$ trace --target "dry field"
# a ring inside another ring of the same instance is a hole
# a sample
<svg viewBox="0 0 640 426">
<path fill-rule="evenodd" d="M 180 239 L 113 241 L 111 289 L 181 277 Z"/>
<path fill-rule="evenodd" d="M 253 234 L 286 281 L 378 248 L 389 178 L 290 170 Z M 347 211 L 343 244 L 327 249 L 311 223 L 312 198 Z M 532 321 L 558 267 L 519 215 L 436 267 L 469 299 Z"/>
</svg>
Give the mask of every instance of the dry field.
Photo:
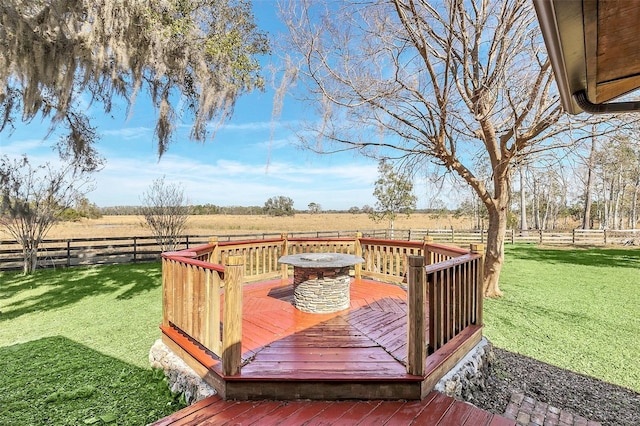
<svg viewBox="0 0 640 426">
<path fill-rule="evenodd" d="M 320 214 L 297 214 L 292 217 L 275 217 L 260 215 L 251 216 L 245 215 L 215 215 L 193 216 L 188 219 L 186 234 L 203 236 L 243 234 L 317 231 L 348 231 L 382 229 L 388 228 L 388 222 L 373 222 L 366 214 L 332 213 L 322 213 Z M 150 231 L 142 225 L 144 219 L 140 216 L 105 216 L 100 219 L 87 219 L 76 222 L 67 222 L 58 224 L 47 234 L 46 239 L 67 238 L 141 236 L 150 235 Z M 450 229 L 471 229 L 470 219 L 456 219 L 452 217 L 438 217 L 428 214 L 413 214 L 408 218 L 403 215 L 398 217 L 395 222 L 395 229 Z M 0 239 L 9 239 L 8 235 L 0 231 Z"/>
</svg>

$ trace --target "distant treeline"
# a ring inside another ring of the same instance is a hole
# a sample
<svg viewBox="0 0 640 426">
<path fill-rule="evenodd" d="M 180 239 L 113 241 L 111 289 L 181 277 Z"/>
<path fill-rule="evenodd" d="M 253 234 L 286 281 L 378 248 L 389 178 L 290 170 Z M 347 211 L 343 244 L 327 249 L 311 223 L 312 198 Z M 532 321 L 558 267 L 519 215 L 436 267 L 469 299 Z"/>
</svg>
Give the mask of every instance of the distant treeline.
<svg viewBox="0 0 640 426">
<path fill-rule="evenodd" d="M 264 206 L 219 206 L 211 204 L 207 204 L 203 205 L 196 205 L 190 206 L 190 212 L 194 215 L 213 215 L 222 214 L 245 215 L 252 215 L 263 214 L 264 210 Z M 110 207 L 101 207 L 100 212 L 104 215 L 112 216 L 123 215 L 135 215 L 139 214 L 141 207 L 139 206 L 114 206 Z"/>
<path fill-rule="evenodd" d="M 266 214 L 264 206 L 219 206 L 211 204 L 206 204 L 202 205 L 194 205 L 190 206 L 191 214 L 196 215 L 261 215 Z M 139 214 L 140 206 L 113 206 L 111 207 L 103 207 L 97 208 L 102 215 L 112 216 L 123 215 L 135 215 Z M 374 210 L 369 206 L 366 205 L 362 207 L 353 207 L 343 210 L 323 210 L 319 211 L 301 210 L 295 210 L 296 213 L 347 213 L 358 214 L 363 213 L 368 214 Z M 414 211 L 414 213 L 439 214 L 447 214 L 453 212 L 433 209 L 423 209 Z"/>
</svg>

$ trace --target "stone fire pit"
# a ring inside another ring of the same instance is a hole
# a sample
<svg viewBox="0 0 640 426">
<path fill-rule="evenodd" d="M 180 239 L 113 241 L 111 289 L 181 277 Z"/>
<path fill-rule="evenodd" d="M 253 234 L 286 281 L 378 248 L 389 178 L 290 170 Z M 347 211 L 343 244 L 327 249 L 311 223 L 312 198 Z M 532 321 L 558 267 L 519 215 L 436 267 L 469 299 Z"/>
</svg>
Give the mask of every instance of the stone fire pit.
<svg viewBox="0 0 640 426">
<path fill-rule="evenodd" d="M 294 306 L 301 311 L 312 313 L 331 313 L 346 309 L 350 306 L 350 280 L 349 271 L 352 266 L 364 262 L 363 258 L 358 256 L 339 253 L 306 253 L 283 256 L 279 259 L 279 263 L 292 265 L 294 269 Z"/>
</svg>

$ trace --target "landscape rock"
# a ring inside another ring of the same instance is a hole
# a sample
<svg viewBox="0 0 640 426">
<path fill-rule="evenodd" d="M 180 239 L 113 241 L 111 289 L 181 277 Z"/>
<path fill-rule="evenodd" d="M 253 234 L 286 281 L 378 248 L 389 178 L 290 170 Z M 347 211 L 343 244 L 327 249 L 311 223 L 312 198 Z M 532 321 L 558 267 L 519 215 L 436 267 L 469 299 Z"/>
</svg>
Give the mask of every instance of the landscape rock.
<svg viewBox="0 0 640 426">
<path fill-rule="evenodd" d="M 473 402 L 476 399 L 475 395 L 486 390 L 486 380 L 490 363 L 493 358 L 493 348 L 489 341 L 483 337 L 481 341 L 451 370 L 436 384 L 435 390 L 457 399 Z"/>
<path fill-rule="evenodd" d="M 152 368 L 158 368 L 164 370 L 165 375 L 168 379 L 168 383 L 171 391 L 178 393 L 184 393 L 187 404 L 192 404 L 216 393 L 215 389 L 209 385 L 192 369 L 181 359 L 176 355 L 163 343 L 159 338 L 150 349 L 149 358 Z"/>
</svg>

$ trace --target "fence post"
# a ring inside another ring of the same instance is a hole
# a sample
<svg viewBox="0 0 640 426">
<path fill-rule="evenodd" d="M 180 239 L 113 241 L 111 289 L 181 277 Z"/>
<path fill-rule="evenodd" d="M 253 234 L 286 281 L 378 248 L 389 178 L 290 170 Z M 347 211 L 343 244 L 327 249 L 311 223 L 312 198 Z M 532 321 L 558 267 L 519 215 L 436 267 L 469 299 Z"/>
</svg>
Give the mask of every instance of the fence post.
<svg viewBox="0 0 640 426">
<path fill-rule="evenodd" d="M 354 252 L 355 250 L 355 255 L 359 257 L 363 257 L 361 241 L 359 240 L 363 237 L 361 232 L 356 232 L 354 245 L 355 243 Z M 359 263 L 354 266 L 355 274 L 355 278 L 357 279 L 361 279 L 362 265 L 363 264 Z"/>
<path fill-rule="evenodd" d="M 511 240 L 512 246 L 515 242 L 515 234 L 514 229 L 511 229 Z"/>
<path fill-rule="evenodd" d="M 408 332 L 407 341 L 407 373 L 414 375 L 424 375 L 427 354 L 425 337 L 426 325 L 426 295 L 425 280 L 424 257 L 420 256 L 409 256 L 408 285 L 407 295 L 408 299 L 408 305 L 407 328 Z"/>
<path fill-rule="evenodd" d="M 288 241 L 288 235 L 287 233 L 283 233 L 282 232 L 281 237 L 283 241 L 282 242 L 281 256 L 284 256 L 289 254 L 288 252 L 289 248 Z M 286 264 L 281 264 L 281 278 L 284 280 L 288 279 L 288 265 Z"/>
<path fill-rule="evenodd" d="M 572 229 L 572 244 L 576 245 L 575 244 L 576 234 L 576 230 L 574 229 Z"/>
<path fill-rule="evenodd" d="M 66 266 L 69 267 L 71 266 L 70 253 L 70 241 L 68 238 L 66 242 L 67 255 L 67 259 Z"/>
<path fill-rule="evenodd" d="M 543 242 L 543 230 L 541 229 L 539 229 L 539 244 L 542 244 Z"/>
<path fill-rule="evenodd" d="M 606 246 L 607 242 L 607 229 L 604 229 L 603 232 L 604 243 Z"/>
<path fill-rule="evenodd" d="M 134 236 L 133 239 L 133 261 L 134 263 L 137 262 L 137 237 Z"/>
<path fill-rule="evenodd" d="M 222 370 L 224 375 L 234 375 L 240 372 L 242 348 L 242 307 L 243 297 L 242 288 L 244 269 L 243 260 L 241 256 L 229 256 L 225 265 L 224 282 L 224 309 L 223 332 L 222 365 Z"/>
<path fill-rule="evenodd" d="M 483 244 L 471 244 L 470 249 L 471 253 L 476 254 L 480 254 L 481 256 L 478 262 L 478 266 L 477 270 L 475 294 L 476 307 L 476 325 L 483 325 L 483 314 L 484 284 L 484 264 L 485 248 Z"/>
</svg>

